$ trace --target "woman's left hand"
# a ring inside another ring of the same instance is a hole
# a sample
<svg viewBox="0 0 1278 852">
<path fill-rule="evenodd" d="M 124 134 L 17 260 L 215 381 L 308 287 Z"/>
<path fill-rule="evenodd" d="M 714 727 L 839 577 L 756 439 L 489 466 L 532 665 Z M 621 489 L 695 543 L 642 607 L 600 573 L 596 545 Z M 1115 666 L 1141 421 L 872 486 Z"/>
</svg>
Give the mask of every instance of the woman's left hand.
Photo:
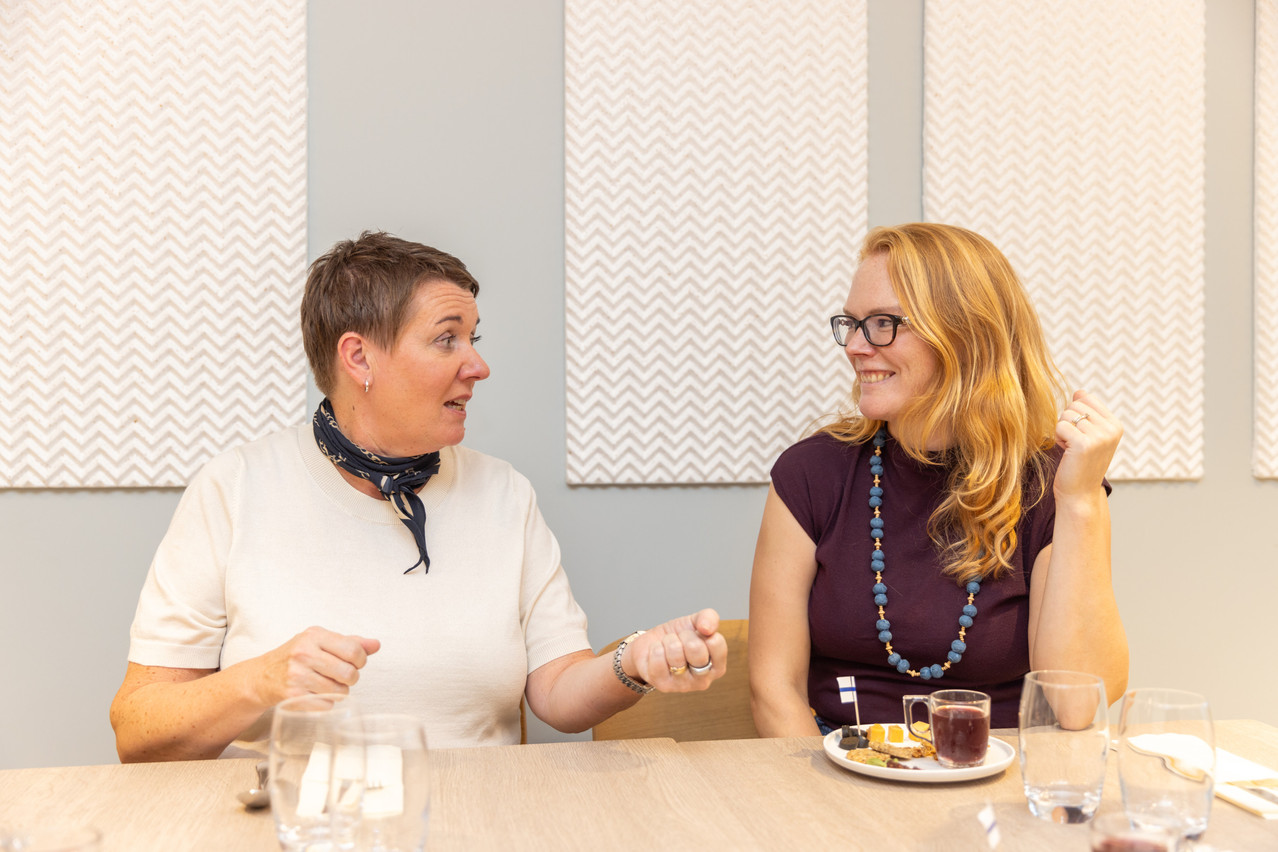
<svg viewBox="0 0 1278 852">
<path fill-rule="evenodd" d="M 637 676 L 661 692 L 687 692 L 703 690 L 727 671 L 727 642 L 718 631 L 719 615 L 714 609 L 704 609 L 696 613 L 664 623 L 645 632 L 628 645 L 622 663 L 626 673 Z"/>
<path fill-rule="evenodd" d="M 1057 501 L 1079 496 L 1092 496 L 1096 494 L 1108 469 L 1123 432 L 1121 424 L 1103 403 L 1083 390 L 1078 390 L 1058 419 L 1055 431 L 1056 442 L 1065 450 L 1055 476 L 1054 491 Z"/>
</svg>

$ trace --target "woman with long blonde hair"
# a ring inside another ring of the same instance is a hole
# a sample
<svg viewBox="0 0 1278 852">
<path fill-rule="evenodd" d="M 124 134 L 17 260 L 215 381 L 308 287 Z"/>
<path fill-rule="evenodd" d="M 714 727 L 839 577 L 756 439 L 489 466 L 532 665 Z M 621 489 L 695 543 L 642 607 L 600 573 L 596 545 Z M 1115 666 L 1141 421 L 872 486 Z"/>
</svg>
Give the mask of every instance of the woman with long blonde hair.
<svg viewBox="0 0 1278 852">
<path fill-rule="evenodd" d="M 1109 697 L 1124 694 L 1129 654 L 1111 583 L 1107 471 L 1123 427 L 1098 399 L 1079 389 L 1067 402 L 1030 300 L 1006 257 L 985 238 L 959 227 L 915 223 L 868 233 L 842 314 L 830 318 L 834 334 L 855 370 L 852 410 L 784 452 L 774 467 L 755 555 L 750 596 L 750 675 L 755 726 L 763 736 L 808 736 L 852 721 L 852 706 L 840 699 L 838 677 L 854 676 L 861 718 L 874 723 L 901 719 L 901 695 L 947 688 L 975 689 L 991 694 L 994 727 L 1015 727 L 1021 680 L 1030 669 L 1091 671 L 1104 679 Z"/>
</svg>

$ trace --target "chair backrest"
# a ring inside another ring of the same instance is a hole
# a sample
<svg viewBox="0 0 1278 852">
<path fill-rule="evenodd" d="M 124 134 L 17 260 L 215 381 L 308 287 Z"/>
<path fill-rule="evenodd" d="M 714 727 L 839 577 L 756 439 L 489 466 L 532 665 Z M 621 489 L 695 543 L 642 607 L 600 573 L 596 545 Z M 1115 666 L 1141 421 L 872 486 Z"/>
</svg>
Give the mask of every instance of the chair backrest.
<svg viewBox="0 0 1278 852">
<path fill-rule="evenodd" d="M 752 719 L 747 661 L 748 619 L 721 621 L 720 632 L 728 642 L 728 671 L 706 690 L 692 693 L 649 693 L 636 704 L 595 726 L 592 733 L 594 740 L 666 737 L 681 741 L 754 738 L 758 736 Z M 619 643 L 620 639 L 607 646 L 602 653 L 611 653 Z"/>
</svg>

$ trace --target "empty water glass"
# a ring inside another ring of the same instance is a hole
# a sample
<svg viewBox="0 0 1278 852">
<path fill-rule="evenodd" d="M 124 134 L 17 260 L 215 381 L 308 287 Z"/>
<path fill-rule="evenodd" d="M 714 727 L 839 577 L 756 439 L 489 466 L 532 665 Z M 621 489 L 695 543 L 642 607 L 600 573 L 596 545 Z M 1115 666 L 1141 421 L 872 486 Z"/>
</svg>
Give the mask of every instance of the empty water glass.
<svg viewBox="0 0 1278 852">
<path fill-rule="evenodd" d="M 1030 811 L 1039 818 L 1062 823 L 1085 822 L 1092 817 L 1101 799 L 1109 743 L 1108 706 L 1104 681 L 1096 675 L 1071 671 L 1048 670 L 1031 672 L 1024 679 L 1019 714 L 1019 757 L 1025 792 Z"/>
<path fill-rule="evenodd" d="M 334 837 L 339 848 L 347 848 L 362 852 L 422 852 L 427 837 L 431 789 L 426 734 L 419 718 L 402 714 L 367 714 L 342 724 L 339 730 L 339 761 L 335 763 L 332 784 L 336 792 L 334 811 Z"/>
<path fill-rule="evenodd" d="M 1118 758 L 1119 779 L 1125 810 L 1133 825 L 1169 828 L 1188 838 L 1196 838 L 1207 829 L 1214 791 L 1215 753 L 1214 727 L 1207 698 L 1199 694 L 1175 689 L 1143 688 L 1128 691 L 1124 697 L 1119 725 Z"/>
<path fill-rule="evenodd" d="M 358 707 L 349 696 L 340 694 L 315 694 L 286 699 L 274 708 L 270 743 L 269 788 L 271 808 L 280 845 L 289 852 L 327 852 L 331 847 L 332 803 L 330 799 L 330 778 L 337 746 L 337 728 L 341 722 L 358 717 Z"/>
</svg>

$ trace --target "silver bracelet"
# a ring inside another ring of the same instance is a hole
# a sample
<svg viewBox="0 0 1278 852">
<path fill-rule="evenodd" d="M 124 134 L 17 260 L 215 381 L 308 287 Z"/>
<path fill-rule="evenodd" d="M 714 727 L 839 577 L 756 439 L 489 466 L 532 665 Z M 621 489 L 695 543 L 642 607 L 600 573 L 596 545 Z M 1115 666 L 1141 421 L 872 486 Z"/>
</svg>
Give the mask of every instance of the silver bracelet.
<svg viewBox="0 0 1278 852">
<path fill-rule="evenodd" d="M 653 691 L 653 686 L 630 677 L 623 670 L 621 660 L 627 645 L 646 631 L 638 630 L 619 642 L 613 656 L 613 666 L 614 672 L 621 683 L 633 691 L 642 695 Z"/>
</svg>

